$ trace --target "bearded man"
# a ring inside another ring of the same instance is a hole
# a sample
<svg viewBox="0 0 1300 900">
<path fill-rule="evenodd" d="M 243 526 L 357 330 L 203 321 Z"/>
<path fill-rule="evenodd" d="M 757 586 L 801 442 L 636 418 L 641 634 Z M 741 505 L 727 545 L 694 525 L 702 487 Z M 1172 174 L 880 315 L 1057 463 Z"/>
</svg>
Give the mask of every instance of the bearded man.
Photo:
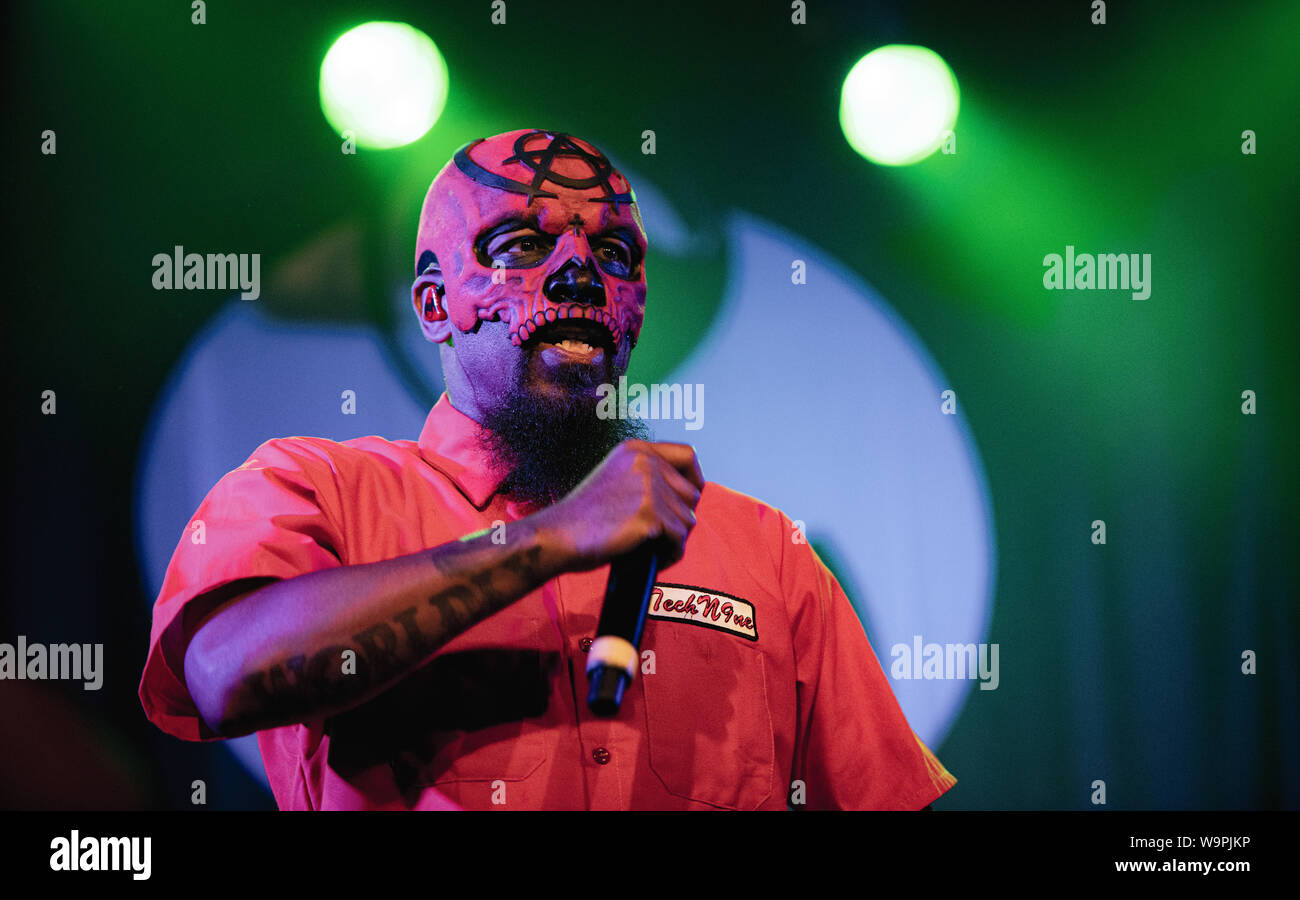
<svg viewBox="0 0 1300 900">
<path fill-rule="evenodd" d="M 300 437 L 268 441 L 214 487 L 197 511 L 207 542 L 180 541 L 158 597 L 140 697 L 152 722 L 183 740 L 214 740 L 256 732 L 275 800 L 282 809 L 922 809 L 956 782 L 910 729 L 842 588 L 782 512 L 705 479 L 689 445 L 649 442 L 639 423 L 596 415 L 601 387 L 625 375 L 646 311 L 646 236 L 630 184 L 592 144 L 562 133 L 521 129 L 470 143 L 435 177 L 424 202 L 417 237 L 413 307 L 425 337 L 439 347 L 446 388 L 416 441 L 366 437 L 340 442 Z M 586 709 L 585 663 L 600 615 L 610 562 L 651 540 L 664 548 L 632 682 L 616 716 L 602 719 Z"/>
</svg>

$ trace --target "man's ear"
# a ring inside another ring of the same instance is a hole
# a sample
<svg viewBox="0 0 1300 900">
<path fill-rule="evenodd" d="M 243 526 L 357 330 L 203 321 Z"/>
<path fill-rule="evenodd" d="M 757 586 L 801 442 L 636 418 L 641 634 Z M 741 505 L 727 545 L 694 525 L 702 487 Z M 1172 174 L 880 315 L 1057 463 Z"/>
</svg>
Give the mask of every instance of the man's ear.
<svg viewBox="0 0 1300 900">
<path fill-rule="evenodd" d="M 414 281 L 412 287 L 412 302 L 414 311 L 426 339 L 432 342 L 441 343 L 450 341 L 452 336 L 452 327 L 449 320 L 442 274 L 436 264 L 431 264 Z"/>
</svg>

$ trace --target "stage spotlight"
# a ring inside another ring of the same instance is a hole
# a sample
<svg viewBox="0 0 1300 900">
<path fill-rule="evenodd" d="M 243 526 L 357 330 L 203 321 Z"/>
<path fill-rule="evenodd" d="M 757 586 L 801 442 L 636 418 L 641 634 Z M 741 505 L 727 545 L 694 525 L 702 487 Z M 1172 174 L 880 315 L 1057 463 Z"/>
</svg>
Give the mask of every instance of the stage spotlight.
<svg viewBox="0 0 1300 900">
<path fill-rule="evenodd" d="M 862 156 L 874 163 L 894 166 L 911 164 L 924 159 L 941 146 L 948 131 L 955 126 L 959 105 L 959 89 L 954 75 L 942 58 L 928 48 L 908 45 L 887 45 L 868 53 L 854 65 L 845 79 L 841 93 L 840 123 L 848 143 Z"/>
<path fill-rule="evenodd" d="M 444 108 L 448 92 L 448 74 L 444 60 L 433 41 L 421 31 L 399 22 L 369 22 L 349 30 L 336 40 L 324 57 L 320 72 L 320 100 L 325 117 L 337 132 L 353 131 L 358 145 L 379 149 L 401 146 L 421 138 L 433 125 Z"/>
</svg>

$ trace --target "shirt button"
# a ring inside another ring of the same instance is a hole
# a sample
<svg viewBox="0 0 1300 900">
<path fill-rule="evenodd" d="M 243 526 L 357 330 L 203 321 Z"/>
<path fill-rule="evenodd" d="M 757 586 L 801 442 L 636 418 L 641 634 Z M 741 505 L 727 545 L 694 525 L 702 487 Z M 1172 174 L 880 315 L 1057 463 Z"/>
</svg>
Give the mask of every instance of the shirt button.
<svg viewBox="0 0 1300 900">
<path fill-rule="evenodd" d="M 579 644 L 581 651 L 585 653 L 589 651 L 594 641 L 589 637 L 584 637 L 580 639 Z"/>
<path fill-rule="evenodd" d="M 599 765 L 605 765 L 610 761 L 611 755 L 610 751 L 603 747 L 599 747 L 593 750 L 593 760 Z"/>
</svg>

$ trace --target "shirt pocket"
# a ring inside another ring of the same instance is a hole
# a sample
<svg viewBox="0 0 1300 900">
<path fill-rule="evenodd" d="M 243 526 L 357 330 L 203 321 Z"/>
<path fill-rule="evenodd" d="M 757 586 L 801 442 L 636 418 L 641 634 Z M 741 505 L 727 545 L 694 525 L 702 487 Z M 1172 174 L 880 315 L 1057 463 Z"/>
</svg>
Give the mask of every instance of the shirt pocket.
<svg viewBox="0 0 1300 900">
<path fill-rule="evenodd" d="M 775 772 L 774 734 L 768 694 L 765 657 L 756 644 L 726 632 L 684 622 L 650 620 L 642 647 L 655 651 L 655 672 L 638 676 L 642 684 L 650 769 L 670 794 L 727 809 L 745 810 L 758 808 L 771 794 Z"/>
</svg>

